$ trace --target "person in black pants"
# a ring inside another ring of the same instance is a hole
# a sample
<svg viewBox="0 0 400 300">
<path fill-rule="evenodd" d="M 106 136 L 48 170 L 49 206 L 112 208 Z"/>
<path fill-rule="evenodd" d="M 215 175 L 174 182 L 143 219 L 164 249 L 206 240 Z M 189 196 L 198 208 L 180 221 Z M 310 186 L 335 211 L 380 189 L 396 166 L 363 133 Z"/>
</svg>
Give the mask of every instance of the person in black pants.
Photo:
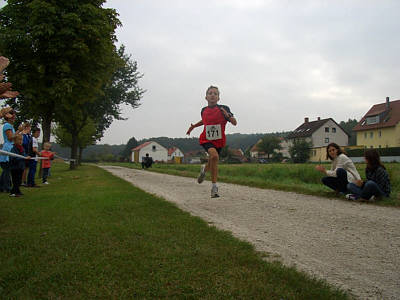
<svg viewBox="0 0 400 300">
<path fill-rule="evenodd" d="M 25 168 L 25 160 L 30 159 L 28 155 L 25 159 L 17 157 L 10 156 L 9 162 L 10 166 L 12 181 L 12 188 L 10 192 L 10 197 L 19 197 L 23 195 L 20 190 L 20 186 L 22 181 L 22 174 Z M 14 144 L 13 149 L 12 147 L 11 152 L 22 156 L 26 156 L 22 143 L 23 139 L 21 134 L 16 134 L 13 138 Z"/>
<path fill-rule="evenodd" d="M 146 169 L 152 166 L 153 162 L 153 160 L 151 156 L 150 158 L 148 153 L 146 153 L 146 156 L 142 158 L 142 169 L 146 168 Z"/>
</svg>

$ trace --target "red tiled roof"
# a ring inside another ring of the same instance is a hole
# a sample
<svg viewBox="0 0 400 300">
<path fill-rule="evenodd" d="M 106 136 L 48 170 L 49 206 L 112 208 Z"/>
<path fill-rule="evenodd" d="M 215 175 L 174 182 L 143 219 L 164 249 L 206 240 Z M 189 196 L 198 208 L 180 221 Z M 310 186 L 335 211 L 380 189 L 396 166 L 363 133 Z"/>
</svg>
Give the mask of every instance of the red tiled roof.
<svg viewBox="0 0 400 300">
<path fill-rule="evenodd" d="M 178 149 L 175 147 L 172 148 L 168 149 L 168 156 L 172 155 L 172 153 L 176 150 Z"/>
<path fill-rule="evenodd" d="M 400 100 L 389 101 L 389 107 L 390 109 L 387 116 L 383 117 L 385 118 L 378 123 L 368 125 L 366 124 L 362 125 L 367 117 L 374 116 L 382 113 L 386 111 L 386 102 L 374 105 L 370 109 L 353 129 L 353 131 L 360 131 L 374 129 L 389 127 L 396 126 L 400 121 Z"/>
<path fill-rule="evenodd" d="M 146 142 L 132 149 L 131 151 L 137 151 L 148 145 L 152 143 L 152 141 L 147 141 L 149 142 Z"/>
<path fill-rule="evenodd" d="M 331 118 L 326 118 L 328 119 L 324 119 L 313 121 L 305 122 L 297 128 L 291 133 L 287 136 L 287 139 L 299 138 L 310 137 L 317 130 L 324 125 L 327 121 L 331 120 L 332 121 L 341 129 L 348 135 L 346 131 L 336 122 Z"/>
</svg>

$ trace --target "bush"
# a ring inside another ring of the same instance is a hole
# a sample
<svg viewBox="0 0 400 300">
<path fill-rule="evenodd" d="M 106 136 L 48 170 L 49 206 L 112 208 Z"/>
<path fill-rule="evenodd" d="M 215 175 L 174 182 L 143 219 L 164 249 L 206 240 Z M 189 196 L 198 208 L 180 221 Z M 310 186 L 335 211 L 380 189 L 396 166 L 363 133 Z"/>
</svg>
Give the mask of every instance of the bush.
<svg viewBox="0 0 400 300">
<path fill-rule="evenodd" d="M 391 147 L 389 148 L 376 148 L 380 156 L 400 156 L 400 147 Z M 367 149 L 352 149 L 350 150 L 346 150 L 346 152 L 347 156 L 352 157 L 363 157 L 364 155 L 364 151 Z"/>
</svg>

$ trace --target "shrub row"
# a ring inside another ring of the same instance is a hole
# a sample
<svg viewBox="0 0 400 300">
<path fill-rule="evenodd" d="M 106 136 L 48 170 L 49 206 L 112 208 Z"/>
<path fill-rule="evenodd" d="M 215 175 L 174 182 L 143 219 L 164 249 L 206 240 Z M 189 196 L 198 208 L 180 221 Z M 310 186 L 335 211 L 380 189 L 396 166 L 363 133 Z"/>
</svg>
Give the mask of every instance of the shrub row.
<svg viewBox="0 0 400 300">
<path fill-rule="evenodd" d="M 391 147 L 389 148 L 376 148 L 380 156 L 400 156 L 400 147 Z M 346 150 L 346 152 L 347 156 L 352 157 L 360 157 L 364 156 L 364 151 L 367 149 L 352 149 L 350 150 Z"/>
</svg>

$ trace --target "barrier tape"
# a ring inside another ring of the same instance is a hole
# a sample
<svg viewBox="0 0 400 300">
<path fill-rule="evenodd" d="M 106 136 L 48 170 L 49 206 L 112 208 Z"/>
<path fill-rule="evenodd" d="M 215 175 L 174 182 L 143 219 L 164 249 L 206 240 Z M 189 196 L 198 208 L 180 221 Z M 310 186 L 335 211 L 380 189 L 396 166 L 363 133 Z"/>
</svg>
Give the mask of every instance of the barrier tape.
<svg viewBox="0 0 400 300">
<path fill-rule="evenodd" d="M 5 150 L 0 150 L 0 154 L 3 155 L 5 155 L 19 158 L 26 159 L 26 157 L 21 155 L 10 152 L 4 151 Z M 39 160 L 48 159 L 48 157 L 32 157 L 29 159 L 35 160 Z"/>
<path fill-rule="evenodd" d="M 65 161 L 71 162 L 75 162 L 77 160 L 75 159 L 70 159 L 61 157 L 55 154 L 54 153 L 54 157 L 59 158 Z"/>
</svg>

